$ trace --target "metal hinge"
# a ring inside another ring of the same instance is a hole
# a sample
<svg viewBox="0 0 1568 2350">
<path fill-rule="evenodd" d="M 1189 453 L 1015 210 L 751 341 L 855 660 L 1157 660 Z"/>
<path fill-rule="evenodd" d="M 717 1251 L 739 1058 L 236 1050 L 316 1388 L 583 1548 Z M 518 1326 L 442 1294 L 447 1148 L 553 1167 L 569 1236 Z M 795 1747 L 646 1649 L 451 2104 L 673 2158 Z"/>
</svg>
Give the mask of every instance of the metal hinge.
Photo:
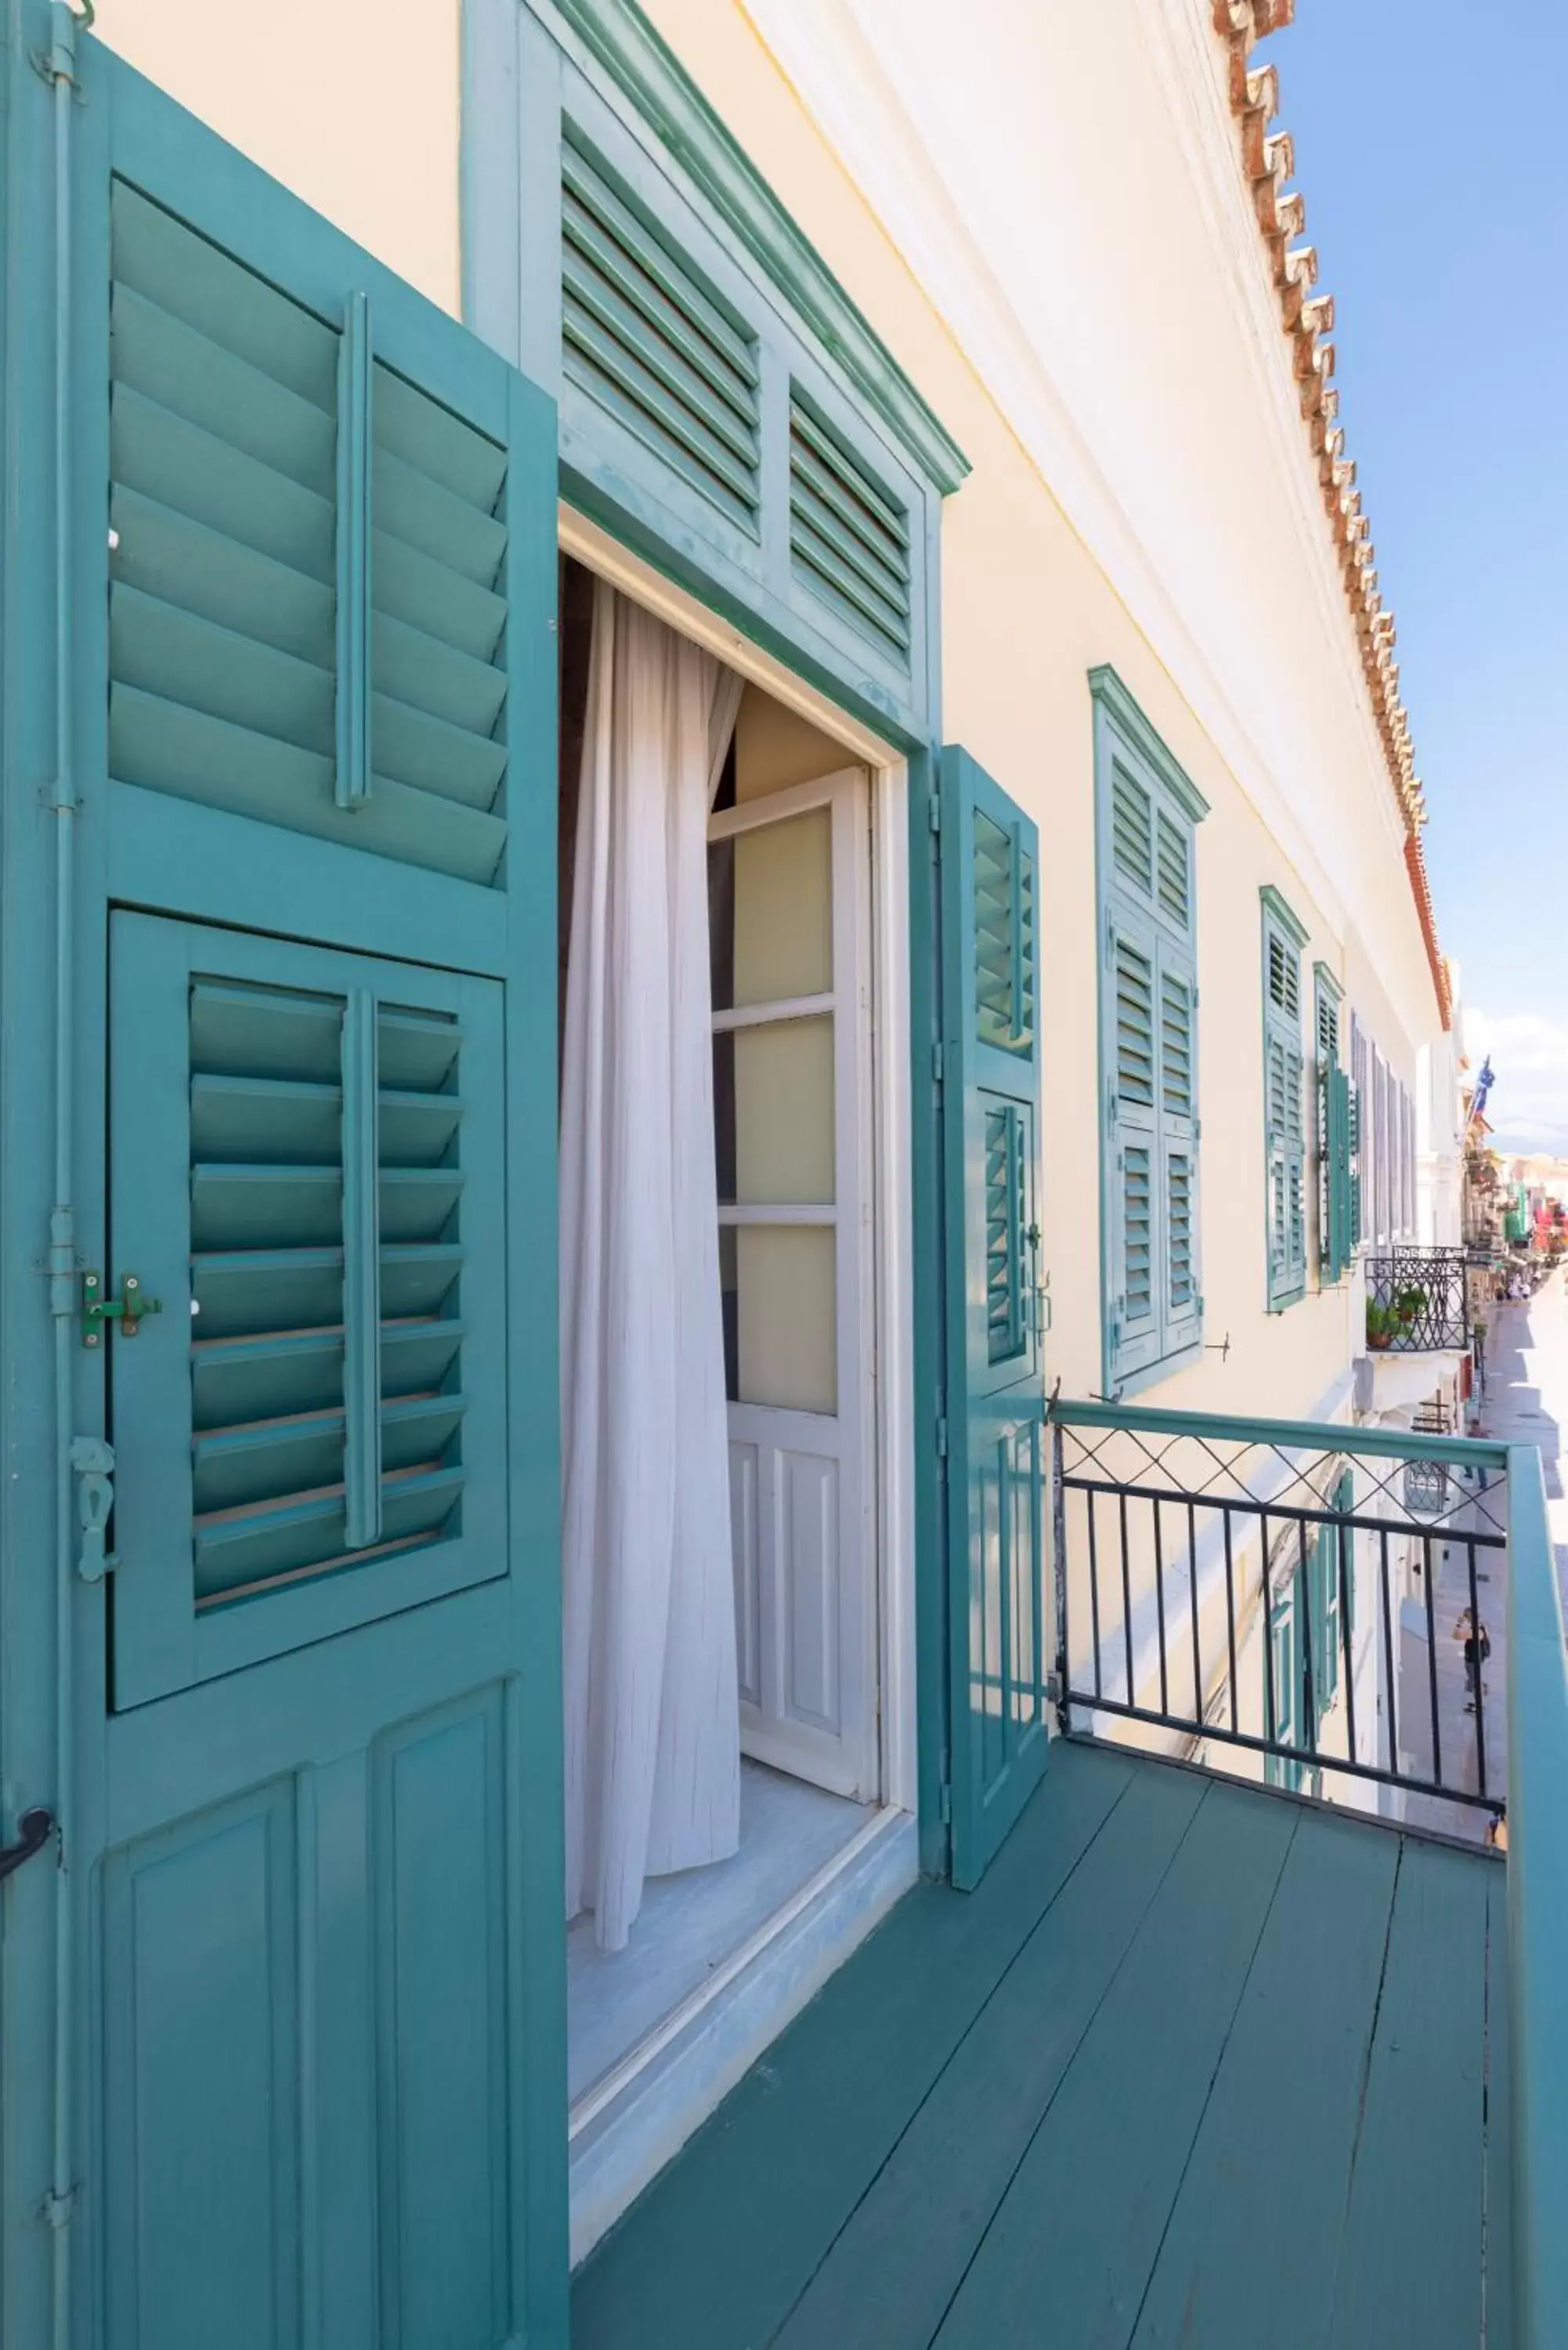
<svg viewBox="0 0 1568 2350">
<path fill-rule="evenodd" d="M 940 1819 L 944 1825 L 950 1825 L 952 1817 L 950 1783 L 943 1782 L 940 1790 Z"/>
<path fill-rule="evenodd" d="M 938 1417 L 936 1424 L 936 1447 L 937 1454 L 940 1459 L 947 1459 L 949 1452 L 949 1424 L 946 1415 Z"/>
<path fill-rule="evenodd" d="M 940 834 L 941 827 L 940 800 L 940 792 L 933 791 L 929 797 L 929 825 L 932 834 Z"/>
</svg>

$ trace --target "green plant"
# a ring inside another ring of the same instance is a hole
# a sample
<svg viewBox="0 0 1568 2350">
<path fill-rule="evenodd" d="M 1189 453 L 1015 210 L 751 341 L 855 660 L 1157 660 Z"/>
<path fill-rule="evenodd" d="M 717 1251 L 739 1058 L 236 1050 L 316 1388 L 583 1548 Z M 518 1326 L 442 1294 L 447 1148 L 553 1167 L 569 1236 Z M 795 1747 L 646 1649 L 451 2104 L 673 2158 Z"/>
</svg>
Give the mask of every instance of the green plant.
<svg viewBox="0 0 1568 2350">
<path fill-rule="evenodd" d="M 1385 1350 L 1404 1325 L 1392 1308 L 1369 1302 L 1366 1308 L 1366 1339 L 1368 1347 L 1376 1350 Z"/>
</svg>

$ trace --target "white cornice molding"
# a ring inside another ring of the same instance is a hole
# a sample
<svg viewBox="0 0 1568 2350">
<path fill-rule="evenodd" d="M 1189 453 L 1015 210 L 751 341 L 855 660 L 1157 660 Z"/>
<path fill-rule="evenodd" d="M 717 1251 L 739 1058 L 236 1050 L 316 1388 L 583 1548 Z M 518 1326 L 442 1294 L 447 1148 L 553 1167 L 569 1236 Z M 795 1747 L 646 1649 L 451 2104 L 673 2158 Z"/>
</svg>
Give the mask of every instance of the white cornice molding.
<svg viewBox="0 0 1568 2350">
<path fill-rule="evenodd" d="M 853 0 L 740 0 L 755 30 L 1033 462 L 1050 491 L 1127 608 L 1334 931 L 1343 937 L 1349 919 L 1341 890 L 1204 648 L 1194 636 L 1054 377 L 949 194 L 943 165 L 929 151 L 857 20 Z M 1277 317 L 1260 300 L 1247 328 L 1303 539 L 1310 577 L 1322 583 L 1330 570 L 1325 532 L 1311 506 L 1308 452 L 1285 446 L 1283 427 L 1302 432 L 1293 395 L 1281 416 L 1281 385 L 1290 386 Z M 1231 222 L 1248 217 L 1217 65 L 1189 46 L 1178 87 L 1208 88 L 1214 123 L 1205 137 L 1200 112 L 1189 116 L 1182 148 L 1207 210 L 1216 205 L 1220 152 L 1230 173 Z M 1196 0 L 1137 0 L 1141 19 L 1168 43 L 1174 29 L 1192 37 Z M 1341 599 L 1339 612 L 1322 614 L 1356 708 L 1366 702 Z M 1262 293 L 1253 224 L 1254 250 L 1246 274 L 1231 229 L 1224 235 L 1239 304 Z M 1396 846 L 1375 775 L 1366 795 L 1385 841 Z"/>
</svg>

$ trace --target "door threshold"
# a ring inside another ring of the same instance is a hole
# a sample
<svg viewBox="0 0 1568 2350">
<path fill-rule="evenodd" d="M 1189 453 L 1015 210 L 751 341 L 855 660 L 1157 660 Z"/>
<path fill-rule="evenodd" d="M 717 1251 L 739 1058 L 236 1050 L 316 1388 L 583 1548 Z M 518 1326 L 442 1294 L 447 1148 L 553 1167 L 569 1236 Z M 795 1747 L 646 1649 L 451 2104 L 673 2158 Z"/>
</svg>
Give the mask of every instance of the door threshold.
<svg viewBox="0 0 1568 2350">
<path fill-rule="evenodd" d="M 577 2263 L 708 2116 L 753 2063 L 919 1877 L 918 1829 L 913 1814 L 888 1805 L 864 1825 L 848 1843 L 576 2101 L 568 2115 L 572 2262 Z"/>
</svg>

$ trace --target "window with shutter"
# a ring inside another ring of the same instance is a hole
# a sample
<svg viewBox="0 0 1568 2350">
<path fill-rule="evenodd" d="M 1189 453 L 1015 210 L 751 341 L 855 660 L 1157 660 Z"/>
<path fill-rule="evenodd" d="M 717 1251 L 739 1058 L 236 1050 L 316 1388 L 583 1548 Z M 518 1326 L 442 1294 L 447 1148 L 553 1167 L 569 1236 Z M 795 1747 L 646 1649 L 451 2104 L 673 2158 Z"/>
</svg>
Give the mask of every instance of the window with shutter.
<svg viewBox="0 0 1568 2350">
<path fill-rule="evenodd" d="M 364 296 L 351 296 L 340 317 L 323 319 L 121 181 L 111 195 L 109 772 L 116 778 L 485 886 L 497 881 L 506 839 L 506 452 L 374 357 L 375 324 Z"/>
<path fill-rule="evenodd" d="M 1196 952 L 1195 827 L 1206 806 L 1112 671 L 1101 669 L 1090 677 L 1096 712 L 1104 962 L 1101 994 L 1106 1106 L 1103 1191 L 1106 1386 L 1121 1394 L 1190 1356 L 1201 1343 Z"/>
<path fill-rule="evenodd" d="M 1266 1208 L 1267 1297 L 1271 1309 L 1277 1309 L 1304 1294 L 1306 1280 L 1306 1180 L 1301 1004 L 1301 953 L 1307 933 L 1276 889 L 1268 884 L 1262 892 Z"/>
</svg>

